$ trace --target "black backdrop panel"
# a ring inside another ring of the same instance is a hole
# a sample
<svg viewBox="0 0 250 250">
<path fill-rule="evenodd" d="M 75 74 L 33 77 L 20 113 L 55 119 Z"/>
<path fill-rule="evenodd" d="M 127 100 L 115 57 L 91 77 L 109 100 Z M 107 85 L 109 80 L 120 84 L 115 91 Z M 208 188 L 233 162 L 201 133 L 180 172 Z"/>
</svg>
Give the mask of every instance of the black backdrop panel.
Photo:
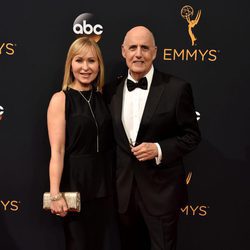
<svg viewBox="0 0 250 250">
<path fill-rule="evenodd" d="M 119 2 L 114 0 L 104 1 L 45 1 L 36 2 L 28 1 L 1 2 L 0 29 L 0 186 L 0 215 L 1 249 L 8 250 L 62 250 L 64 246 L 60 219 L 42 210 L 42 193 L 49 188 L 48 175 L 49 147 L 46 124 L 46 111 L 51 95 L 61 87 L 64 63 L 69 45 L 76 37 L 73 31 L 73 23 L 80 14 L 89 13 L 93 14 L 93 19 L 85 21 L 93 27 L 97 24 L 102 26 L 103 30 L 99 44 L 103 52 L 105 62 L 107 83 L 125 72 L 126 68 L 120 52 L 120 48 L 125 32 L 132 27 L 138 25 L 146 25 L 154 32 L 158 47 L 158 55 L 155 65 L 158 69 L 181 77 L 192 83 L 196 109 L 200 117 L 199 122 L 203 139 L 198 149 L 186 157 L 185 161 L 190 198 L 190 204 L 182 209 L 179 230 L 179 250 L 250 250 L 249 235 L 250 183 L 249 179 L 250 147 L 249 88 L 249 16 L 248 12 L 250 5 L 248 1 L 227 2 L 223 1 L 131 1 Z M 197 39 L 192 46 L 192 35 L 188 30 L 188 19 L 182 17 L 183 9 L 187 4 L 194 14 L 189 18 L 197 23 L 191 31 Z"/>
</svg>

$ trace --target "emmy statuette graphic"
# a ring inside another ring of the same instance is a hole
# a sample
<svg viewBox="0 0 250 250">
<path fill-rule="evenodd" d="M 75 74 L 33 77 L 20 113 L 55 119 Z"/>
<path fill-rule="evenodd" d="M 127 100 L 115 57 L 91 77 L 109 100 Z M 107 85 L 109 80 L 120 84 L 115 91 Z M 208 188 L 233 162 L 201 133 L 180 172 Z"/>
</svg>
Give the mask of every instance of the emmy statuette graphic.
<svg viewBox="0 0 250 250">
<path fill-rule="evenodd" d="M 194 34 L 192 30 L 198 23 L 200 19 L 201 15 L 201 10 L 198 10 L 197 14 L 194 20 L 190 18 L 194 15 L 194 11 L 192 7 L 188 5 L 185 5 L 181 10 L 181 15 L 188 23 L 188 31 L 192 44 L 192 46 L 194 46 L 197 39 Z"/>
</svg>

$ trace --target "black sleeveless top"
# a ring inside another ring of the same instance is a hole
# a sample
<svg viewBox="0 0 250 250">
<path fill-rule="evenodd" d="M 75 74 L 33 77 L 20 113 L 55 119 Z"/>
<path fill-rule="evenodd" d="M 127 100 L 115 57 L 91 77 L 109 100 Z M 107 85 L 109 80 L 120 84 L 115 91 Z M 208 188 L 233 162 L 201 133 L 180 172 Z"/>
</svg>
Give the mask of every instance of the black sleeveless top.
<svg viewBox="0 0 250 250">
<path fill-rule="evenodd" d="M 64 166 L 61 184 L 61 191 L 80 191 L 82 201 L 84 201 L 100 197 L 104 197 L 111 194 L 111 189 L 112 171 L 114 159 L 114 154 L 113 149 L 114 143 L 113 136 L 112 121 L 107 107 L 102 98 L 101 93 L 94 90 L 88 91 L 79 91 L 69 88 L 64 92 L 66 96 L 65 110 L 66 128 L 66 142 Z"/>
</svg>

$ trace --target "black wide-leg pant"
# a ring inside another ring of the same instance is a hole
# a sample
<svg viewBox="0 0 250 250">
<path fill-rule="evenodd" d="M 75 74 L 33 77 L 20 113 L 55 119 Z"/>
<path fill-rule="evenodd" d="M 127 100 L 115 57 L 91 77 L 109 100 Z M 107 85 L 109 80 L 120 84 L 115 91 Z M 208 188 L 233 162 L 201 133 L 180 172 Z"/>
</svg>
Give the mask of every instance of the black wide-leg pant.
<svg viewBox="0 0 250 250">
<path fill-rule="evenodd" d="M 113 201 L 113 198 L 98 198 L 93 200 L 82 203 L 81 213 L 69 213 L 63 220 L 65 236 L 65 240 L 66 250 L 120 250 L 119 233 L 115 212 Z"/>
</svg>

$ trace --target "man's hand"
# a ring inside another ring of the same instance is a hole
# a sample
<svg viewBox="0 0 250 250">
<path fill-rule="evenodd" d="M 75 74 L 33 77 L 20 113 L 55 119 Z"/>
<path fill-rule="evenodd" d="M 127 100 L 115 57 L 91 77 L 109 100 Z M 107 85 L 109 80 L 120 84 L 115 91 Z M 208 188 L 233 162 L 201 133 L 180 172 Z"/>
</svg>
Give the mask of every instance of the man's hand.
<svg viewBox="0 0 250 250">
<path fill-rule="evenodd" d="M 151 160 L 158 156 L 158 152 L 157 147 L 154 143 L 150 143 L 144 142 L 139 145 L 134 147 L 131 147 L 131 151 L 139 161 L 142 161 Z"/>
</svg>

